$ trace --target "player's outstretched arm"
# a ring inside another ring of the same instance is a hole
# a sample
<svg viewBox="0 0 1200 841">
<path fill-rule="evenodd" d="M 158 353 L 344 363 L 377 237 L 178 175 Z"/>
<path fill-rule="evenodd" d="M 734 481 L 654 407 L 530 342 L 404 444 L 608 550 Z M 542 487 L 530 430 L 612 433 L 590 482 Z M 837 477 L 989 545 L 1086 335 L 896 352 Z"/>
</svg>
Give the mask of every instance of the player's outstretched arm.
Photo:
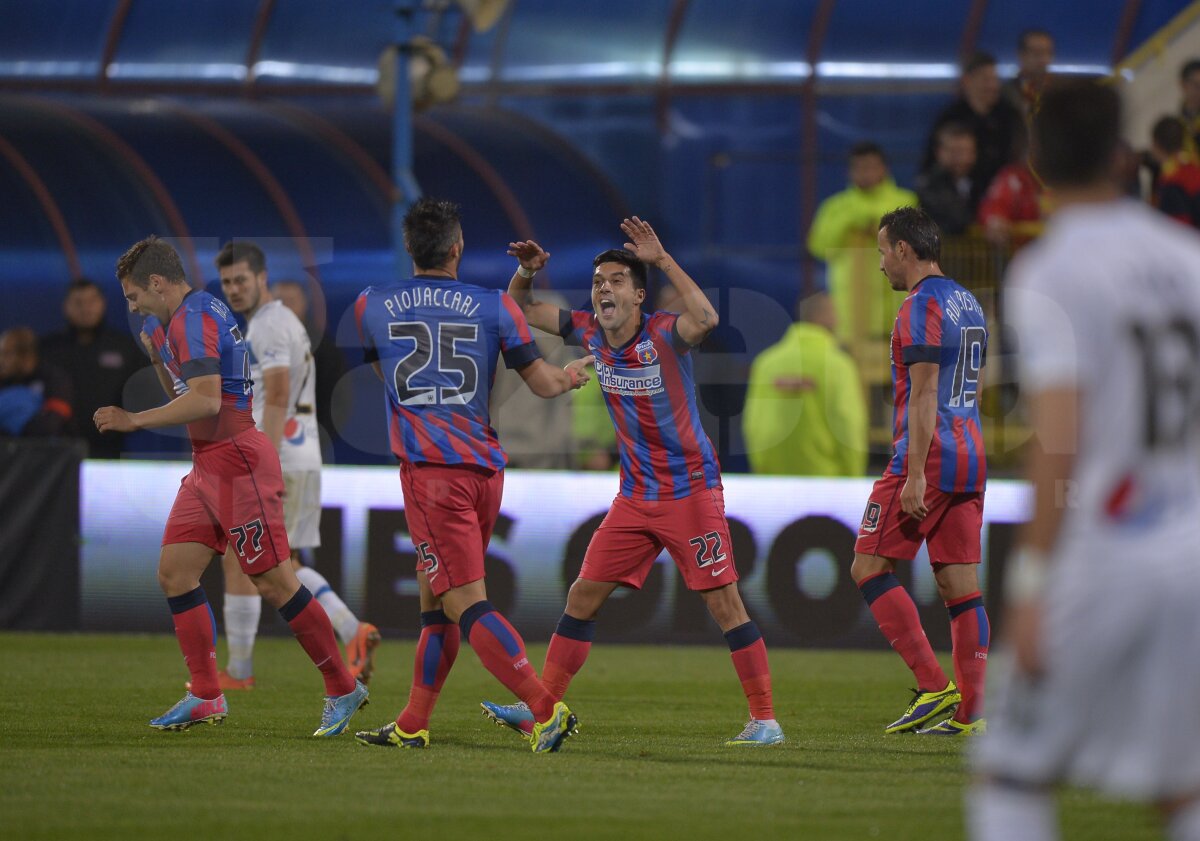
<svg viewBox="0 0 1200 841">
<path fill-rule="evenodd" d="M 116 406 L 103 407 L 97 410 L 93 419 L 100 432 L 130 432 L 140 429 L 150 429 L 191 423 L 218 414 L 221 407 L 221 377 L 217 374 L 197 376 L 187 380 L 188 390 L 163 406 L 136 413 L 130 413 Z"/>
<path fill-rule="evenodd" d="M 535 241 L 510 242 L 507 254 L 518 258 L 519 266 L 510 280 L 508 293 L 522 309 L 530 325 L 545 332 L 557 335 L 559 331 L 560 308 L 537 300 L 532 289 L 532 280 L 538 271 L 545 267 L 550 257 Z"/>
<path fill-rule="evenodd" d="M 699 344 L 715 329 L 719 322 L 715 309 L 695 282 L 664 249 L 655 232 L 649 223 L 636 216 L 622 220 L 621 229 L 631 241 L 624 244 L 625 249 L 636 255 L 641 261 L 658 267 L 679 293 L 685 309 L 676 322 L 676 329 L 682 339 L 690 345 Z"/>
<path fill-rule="evenodd" d="M 580 388 L 588 382 L 590 378 L 585 372 L 586 368 L 594 362 L 594 356 L 590 355 L 573 361 L 561 369 L 539 358 L 517 369 L 526 384 L 535 395 L 544 398 L 553 398 L 574 389 Z"/>
</svg>

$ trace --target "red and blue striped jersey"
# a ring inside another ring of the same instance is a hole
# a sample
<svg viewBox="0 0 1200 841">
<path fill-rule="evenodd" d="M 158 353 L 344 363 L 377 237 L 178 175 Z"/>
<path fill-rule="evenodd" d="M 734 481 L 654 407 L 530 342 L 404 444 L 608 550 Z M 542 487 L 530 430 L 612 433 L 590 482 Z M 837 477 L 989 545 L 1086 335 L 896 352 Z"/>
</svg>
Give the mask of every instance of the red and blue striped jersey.
<svg viewBox="0 0 1200 841">
<path fill-rule="evenodd" d="M 220 375 L 222 404 L 217 415 L 188 424 L 188 432 L 195 449 L 216 441 L 226 440 L 243 431 L 254 427 L 252 412 L 252 385 L 248 347 L 232 314 L 224 303 L 203 290 L 193 290 L 186 295 L 165 326 L 154 316 L 148 316 L 143 326 L 171 377 L 177 397 L 187 391 L 187 381 L 200 376 Z"/>
<path fill-rule="evenodd" d="M 986 460 L 978 406 L 979 377 L 986 358 L 988 335 L 985 316 L 976 298 L 958 283 L 946 277 L 930 276 L 917 283 L 899 309 L 891 339 L 891 355 L 894 390 L 894 454 L 886 472 L 906 477 L 908 470 L 909 433 L 908 416 L 910 388 L 909 366 L 918 363 L 938 364 L 937 417 L 924 472 L 929 485 L 947 492 L 979 492 L 985 488 Z"/>
<path fill-rule="evenodd" d="M 390 449 L 399 460 L 410 463 L 467 464 L 500 471 L 508 461 L 490 421 L 489 394 L 495 377 L 497 354 L 503 354 L 507 366 L 515 369 L 541 357 L 524 314 L 509 294 L 445 278 L 419 276 L 362 291 L 355 304 L 355 318 L 368 362 L 380 362 L 385 383 Z"/>
<path fill-rule="evenodd" d="M 721 484 L 720 470 L 715 451 L 702 426 L 696 400 L 690 347 L 676 332 L 677 314 L 663 311 L 641 316 L 640 330 L 623 347 L 611 348 L 593 312 L 563 310 L 560 314 L 560 335 L 570 344 L 580 345 L 595 356 L 596 375 L 616 431 L 621 467 L 621 495 L 638 500 L 679 499 Z"/>
</svg>

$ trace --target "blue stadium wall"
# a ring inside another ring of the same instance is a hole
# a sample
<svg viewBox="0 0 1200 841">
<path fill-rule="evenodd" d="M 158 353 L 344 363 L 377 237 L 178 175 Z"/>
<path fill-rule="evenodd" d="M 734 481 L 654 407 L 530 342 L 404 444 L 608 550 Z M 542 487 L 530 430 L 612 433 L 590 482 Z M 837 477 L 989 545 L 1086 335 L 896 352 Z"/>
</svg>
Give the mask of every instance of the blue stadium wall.
<svg viewBox="0 0 1200 841">
<path fill-rule="evenodd" d="M 867 0 L 558 0 L 518 0 L 500 25 L 479 36 L 455 12 L 419 18 L 418 29 L 446 47 L 465 85 L 460 100 L 419 115 L 414 126 L 416 176 L 427 193 L 453 197 L 464 205 L 468 249 L 463 277 L 492 287 L 503 286 L 512 268 L 503 246 L 514 237 L 536 237 L 555 253 L 549 281 L 581 301 L 592 254 L 620 242 L 617 220 L 632 211 L 653 220 L 674 253 L 709 287 L 723 310 L 725 365 L 734 374 L 783 331 L 798 293 L 821 283 L 801 244 L 816 201 L 843 186 L 845 150 L 856 140 L 873 137 L 889 150 L 899 182 L 910 183 L 933 115 L 951 97 L 957 57 L 970 49 L 987 49 L 1011 64 L 1018 32 L 1040 26 L 1056 34 L 1059 64 L 1080 72 L 1103 72 L 1183 9 L 1183 0 L 1096 0 L 1055 4 L 1025 0 L 912 0 L 900 22 Z M 395 4 L 378 0 L 330 4 L 316 0 L 155 0 L 8 2 L 0 38 L 0 329 L 23 322 L 43 332 L 58 328 L 61 292 L 72 275 L 97 277 L 120 303 L 111 266 L 126 245 L 150 232 L 174 238 L 195 281 L 216 290 L 212 258 L 222 241 L 238 236 L 266 241 L 273 278 L 309 278 L 320 292 L 330 332 L 356 364 L 344 314 L 359 289 L 394 276 L 396 265 L 389 236 L 391 119 L 373 92 L 375 60 L 392 36 Z M 364 440 L 379 422 L 377 394 L 355 394 L 356 439 Z M 386 457 L 338 443 L 337 461 L 379 461 Z M 734 445 L 721 441 L 727 468 L 743 466 Z M 108 319 L 125 330 L 130 322 L 115 304 Z"/>
</svg>

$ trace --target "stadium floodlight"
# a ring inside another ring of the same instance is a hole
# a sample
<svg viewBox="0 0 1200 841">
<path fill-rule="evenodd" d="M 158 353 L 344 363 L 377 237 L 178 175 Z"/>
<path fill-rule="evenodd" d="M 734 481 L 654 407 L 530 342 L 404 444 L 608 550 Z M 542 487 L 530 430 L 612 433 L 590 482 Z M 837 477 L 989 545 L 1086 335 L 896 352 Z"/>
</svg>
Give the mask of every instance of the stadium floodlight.
<svg viewBox="0 0 1200 841">
<path fill-rule="evenodd" d="M 471 23 L 476 33 L 485 32 L 497 23 L 509 4 L 509 0 L 454 0 Z"/>
<path fill-rule="evenodd" d="M 458 75 L 443 49 L 429 38 L 422 36 L 415 36 L 403 48 L 408 60 L 408 77 L 413 110 L 419 111 L 455 99 L 461 86 Z M 394 108 L 396 78 L 395 63 L 402 49 L 394 44 L 382 51 L 379 61 L 379 78 L 377 84 L 377 93 L 387 109 Z"/>
</svg>

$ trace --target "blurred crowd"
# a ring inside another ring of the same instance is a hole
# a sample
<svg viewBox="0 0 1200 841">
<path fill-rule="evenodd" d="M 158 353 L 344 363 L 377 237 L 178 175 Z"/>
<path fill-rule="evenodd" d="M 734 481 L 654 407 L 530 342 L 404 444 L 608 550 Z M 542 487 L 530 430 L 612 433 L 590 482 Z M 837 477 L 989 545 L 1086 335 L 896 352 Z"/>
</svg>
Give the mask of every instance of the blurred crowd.
<svg viewBox="0 0 1200 841">
<path fill-rule="evenodd" d="M 957 96 L 942 109 L 931 125 L 920 169 L 909 189 L 895 183 L 885 148 L 867 139 L 849 150 L 847 187 L 821 201 L 808 232 L 806 249 L 825 266 L 825 290 L 801 298 L 791 328 L 752 361 L 731 372 L 728 355 L 737 348 L 724 323 L 695 356 L 696 378 L 705 405 L 732 403 L 739 410 L 714 413 L 739 420 L 746 466 L 754 473 L 858 477 L 868 470 L 868 456 L 886 454 L 890 440 L 890 375 L 886 345 L 903 293 L 893 292 L 879 275 L 875 241 L 880 216 L 898 207 L 920 205 L 944 232 L 943 267 L 963 283 L 999 284 L 999 266 L 1040 233 L 1047 206 L 1041 183 L 1028 162 L 1028 128 L 1043 92 L 1054 83 L 1055 40 L 1051 32 L 1031 28 L 1018 37 L 1015 77 L 1002 82 L 994 55 L 975 53 L 962 64 Z M 63 330 L 40 338 L 25 326 L 0 333 L 0 436 L 75 436 L 86 440 L 91 458 L 117 458 L 130 449 L 121 435 L 99 435 L 89 419 L 98 407 L 113 404 L 143 408 L 161 399 L 144 351 L 128 332 L 106 327 L 109 302 L 99 284 L 82 278 L 69 283 L 62 300 Z M 607 470 L 616 468 L 615 436 L 596 382 L 562 401 L 533 400 L 514 373 L 500 368 L 492 417 L 514 468 Z M 1200 63 L 1199 58 L 1181 67 L 1179 106 L 1156 121 L 1149 150 L 1127 148 L 1122 170 L 1129 194 L 1147 200 L 1180 223 L 1200 228 Z M 336 435 L 346 399 L 334 390 L 346 371 L 348 358 L 312 319 L 309 284 L 282 280 L 271 287 L 309 328 L 316 360 L 318 421 L 325 437 Z M 543 357 L 563 365 L 574 354 L 556 336 L 538 336 Z M 662 289 L 654 308 L 673 309 L 672 288 Z"/>
</svg>

